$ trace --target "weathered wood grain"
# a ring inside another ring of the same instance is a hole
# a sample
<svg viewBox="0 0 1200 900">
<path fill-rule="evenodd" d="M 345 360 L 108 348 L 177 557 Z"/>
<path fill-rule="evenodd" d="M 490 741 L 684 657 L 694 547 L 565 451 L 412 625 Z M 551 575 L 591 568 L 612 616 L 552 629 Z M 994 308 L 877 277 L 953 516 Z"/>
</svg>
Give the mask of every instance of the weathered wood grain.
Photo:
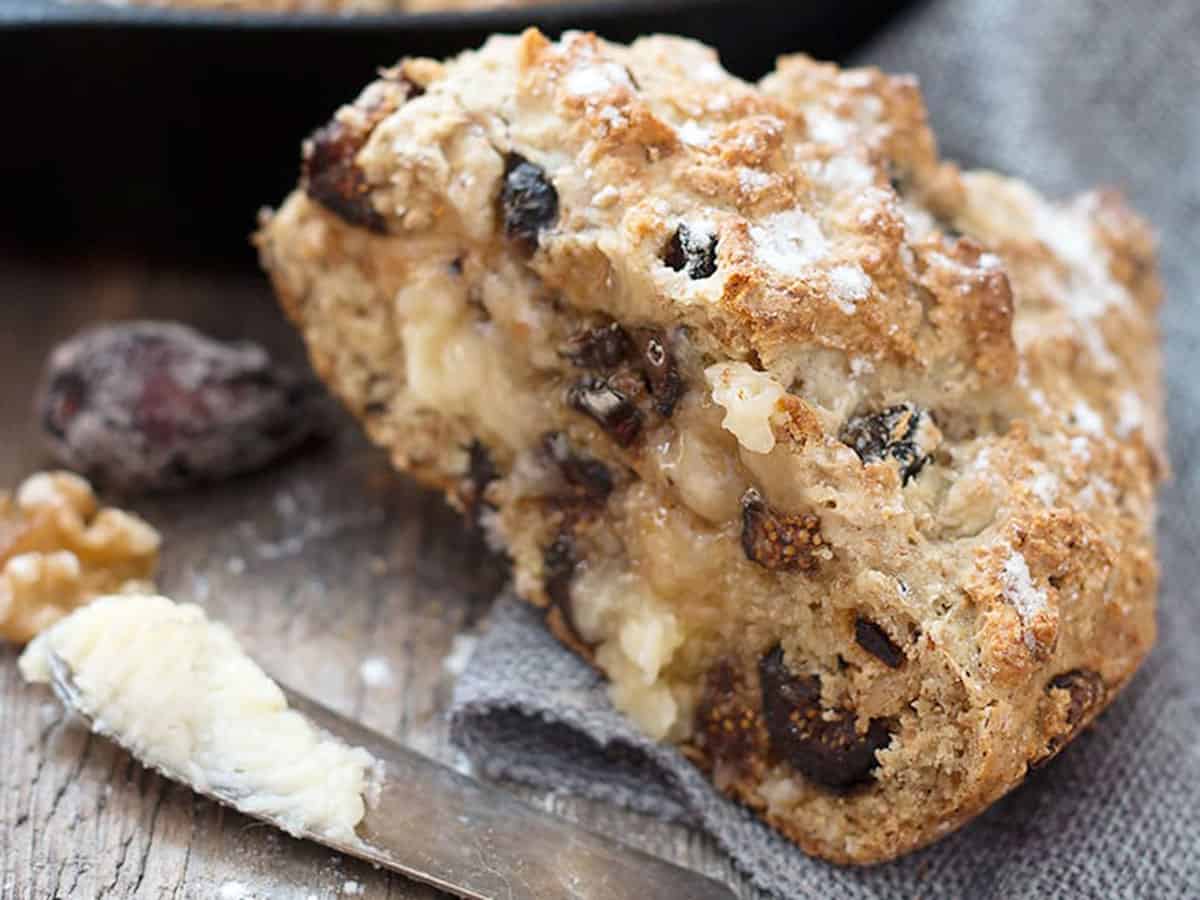
<svg viewBox="0 0 1200 900">
<path fill-rule="evenodd" d="M 503 578 L 503 571 L 441 501 L 391 473 L 382 454 L 367 446 L 349 422 L 333 443 L 265 472 L 192 494 L 129 501 L 167 536 L 161 584 L 172 596 L 200 603 L 233 628 L 250 652 L 278 677 L 330 706 L 441 760 L 455 762 L 443 720 L 454 678 L 443 665 L 457 634 L 475 629 Z M 143 769 L 122 751 L 65 720 L 49 691 L 23 686 L 16 671 L 16 649 L 0 645 L 0 897 L 21 900 L 52 898 L 437 898 L 440 893 L 281 834 L 203 799 Z M 43 355 L 54 342 L 95 321 L 136 317 L 181 318 L 220 338 L 252 337 L 283 356 L 301 359 L 300 346 L 276 310 L 263 280 L 250 275 L 151 268 L 132 261 L 29 261 L 0 255 L 0 484 L 10 485 L 45 463 L 29 409 Z M 513 788 L 537 804 L 653 852 L 736 884 L 726 859 L 705 839 L 678 827 L 555 793 Z"/>
</svg>

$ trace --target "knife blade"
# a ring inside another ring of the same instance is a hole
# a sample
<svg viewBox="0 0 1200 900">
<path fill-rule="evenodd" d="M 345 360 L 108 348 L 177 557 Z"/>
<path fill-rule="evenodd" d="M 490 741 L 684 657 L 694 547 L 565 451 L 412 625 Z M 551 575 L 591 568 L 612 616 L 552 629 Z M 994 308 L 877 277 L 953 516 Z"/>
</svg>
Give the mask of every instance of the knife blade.
<svg viewBox="0 0 1200 900">
<path fill-rule="evenodd" d="M 312 724 L 350 746 L 364 748 L 377 762 L 378 781 L 351 841 L 303 830 L 297 835 L 470 900 L 652 900 L 659 897 L 686 900 L 735 900 L 731 890 L 704 876 L 585 829 L 524 802 L 499 787 L 474 780 L 330 710 L 314 700 L 279 683 L 290 707 L 305 716 Z M 51 650 L 48 655 L 51 684 L 62 702 L 98 733 L 115 741 L 149 766 L 110 726 L 89 716 L 69 664 Z M 210 785 L 196 786 L 184 773 L 150 765 L 166 776 L 222 804 L 237 807 L 236 800 Z M 268 814 L 242 812 L 295 834 Z"/>
<path fill-rule="evenodd" d="M 371 804 L 357 830 L 363 847 L 339 846 L 343 851 L 471 900 L 648 900 L 665 897 L 692 900 L 734 900 L 733 892 L 716 881 L 580 827 L 527 804 L 498 787 L 474 780 L 341 716 L 302 695 L 284 688 L 289 703 L 321 728 L 349 744 L 363 747 L 385 766 L 378 802 Z"/>
</svg>

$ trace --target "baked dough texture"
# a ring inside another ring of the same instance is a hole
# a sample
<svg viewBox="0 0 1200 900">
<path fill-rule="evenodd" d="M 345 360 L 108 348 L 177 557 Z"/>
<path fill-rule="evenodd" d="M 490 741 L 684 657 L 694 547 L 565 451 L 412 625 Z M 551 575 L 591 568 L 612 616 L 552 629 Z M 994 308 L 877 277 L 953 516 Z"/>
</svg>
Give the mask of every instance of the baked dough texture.
<svg viewBox="0 0 1200 900">
<path fill-rule="evenodd" d="M 305 336 L 314 366 L 402 470 L 443 491 L 511 554 L 518 592 L 542 609 L 553 631 L 607 674 L 614 702 L 654 737 L 677 745 L 723 789 L 809 852 L 841 863 L 885 861 L 940 837 L 978 814 L 1081 732 L 1129 680 L 1155 639 L 1154 487 L 1165 471 L 1154 245 L 1149 229 L 1109 190 L 1052 203 L 1021 182 L 940 161 L 915 81 L 791 56 L 757 86 L 727 75 L 710 49 L 678 38 L 652 37 L 621 47 L 578 32 L 553 43 L 534 30 L 442 63 L 412 58 L 387 71 L 305 144 L 303 182 L 276 212 L 264 214 L 257 244 L 284 308 Z"/>
</svg>

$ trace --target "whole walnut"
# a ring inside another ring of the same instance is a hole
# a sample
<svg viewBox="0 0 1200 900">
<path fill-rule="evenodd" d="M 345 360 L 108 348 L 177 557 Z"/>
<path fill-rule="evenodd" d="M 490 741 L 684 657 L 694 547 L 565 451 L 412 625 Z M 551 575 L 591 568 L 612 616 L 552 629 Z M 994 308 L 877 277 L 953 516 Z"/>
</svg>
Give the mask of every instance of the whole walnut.
<svg viewBox="0 0 1200 900">
<path fill-rule="evenodd" d="M 87 481 L 70 472 L 41 472 L 27 478 L 14 493 L 0 492 L 0 639 L 24 644 L 37 633 L 98 596 L 116 592 L 145 589 L 153 582 L 161 544 L 160 534 L 140 517 L 121 509 L 101 506 Z"/>
</svg>

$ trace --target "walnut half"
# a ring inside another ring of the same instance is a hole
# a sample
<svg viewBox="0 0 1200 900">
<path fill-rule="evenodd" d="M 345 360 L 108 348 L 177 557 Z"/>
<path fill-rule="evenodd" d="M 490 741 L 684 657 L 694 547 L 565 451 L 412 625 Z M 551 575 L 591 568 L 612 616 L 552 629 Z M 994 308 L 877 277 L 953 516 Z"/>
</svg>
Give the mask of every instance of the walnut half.
<svg viewBox="0 0 1200 900">
<path fill-rule="evenodd" d="M 46 472 L 33 475 L 22 483 L 14 495 L 0 493 L 0 639 L 23 643 L 76 608 L 101 595 L 123 591 L 150 583 L 156 567 L 161 540 L 159 533 L 141 518 L 119 509 L 100 507 L 89 483 L 81 477 L 67 472 Z"/>
</svg>

